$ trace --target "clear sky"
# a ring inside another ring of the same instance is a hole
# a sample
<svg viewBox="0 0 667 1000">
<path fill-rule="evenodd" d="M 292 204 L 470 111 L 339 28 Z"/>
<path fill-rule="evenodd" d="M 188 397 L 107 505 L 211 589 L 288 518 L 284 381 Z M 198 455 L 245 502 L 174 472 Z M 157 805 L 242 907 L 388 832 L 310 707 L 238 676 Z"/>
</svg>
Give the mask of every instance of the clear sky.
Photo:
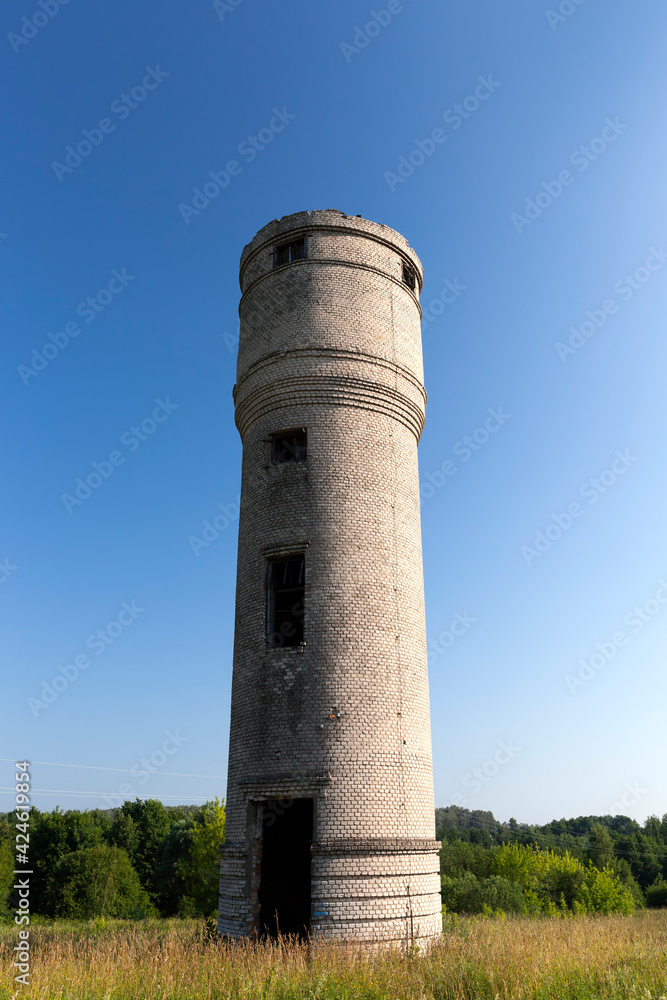
<svg viewBox="0 0 667 1000">
<path fill-rule="evenodd" d="M 239 254 L 258 229 L 284 213 L 332 207 L 392 226 L 406 236 L 425 264 L 423 355 L 429 401 L 420 454 L 436 805 L 459 803 L 531 823 L 580 814 L 665 814 L 667 589 L 665 329 L 667 266 L 664 3 L 648 0 L 638 12 L 620 0 L 569 0 L 499 4 L 490 0 L 336 2 L 254 0 L 88 4 L 78 0 L 11 0 L 0 12 L 0 67 L 4 136 L 0 217 L 3 439 L 0 595 L 2 679 L 1 757 L 33 759 L 34 802 L 43 808 L 104 806 L 141 794 L 177 804 L 225 795 L 241 445 L 232 420 Z M 231 524 L 204 548 L 191 544 L 223 504 Z M 0 808 L 11 808 L 14 767 L 3 762 Z"/>
</svg>

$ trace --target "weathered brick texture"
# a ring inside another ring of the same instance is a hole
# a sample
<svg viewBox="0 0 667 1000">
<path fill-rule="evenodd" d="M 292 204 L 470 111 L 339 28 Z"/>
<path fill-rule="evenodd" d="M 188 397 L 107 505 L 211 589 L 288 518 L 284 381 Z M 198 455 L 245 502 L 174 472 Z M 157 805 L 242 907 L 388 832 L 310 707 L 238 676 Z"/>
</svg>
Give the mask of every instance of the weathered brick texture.
<svg viewBox="0 0 667 1000">
<path fill-rule="evenodd" d="M 422 280 L 421 262 L 402 236 L 387 227 L 331 210 L 291 215 L 266 225 L 244 249 L 241 260 L 240 340 L 235 398 L 237 426 L 244 441 L 227 808 L 227 841 L 222 851 L 219 932 L 237 937 L 256 931 L 262 802 L 306 796 L 315 799 L 315 831 L 311 854 L 312 932 L 373 941 L 431 938 L 441 931 L 437 845 L 435 841 L 417 456 L 425 408 L 418 296 Z M 268 649 L 266 623 L 266 558 L 305 552 L 305 647 Z M 308 428 L 306 462 L 273 466 L 266 445 L 272 433 L 294 427 Z M 273 268 L 273 247 L 306 235 L 307 257 Z M 403 280 L 404 263 L 417 274 L 414 292 Z"/>
</svg>

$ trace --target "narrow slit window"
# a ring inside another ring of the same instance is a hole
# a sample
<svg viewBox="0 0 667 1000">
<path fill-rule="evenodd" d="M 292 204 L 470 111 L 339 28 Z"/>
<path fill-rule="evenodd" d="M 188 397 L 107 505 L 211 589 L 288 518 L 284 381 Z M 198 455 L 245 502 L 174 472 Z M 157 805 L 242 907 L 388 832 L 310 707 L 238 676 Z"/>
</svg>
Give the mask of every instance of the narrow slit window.
<svg viewBox="0 0 667 1000">
<path fill-rule="evenodd" d="M 416 276 L 414 268 L 404 263 L 403 262 L 402 271 L 403 282 L 410 288 L 414 290 L 416 286 Z"/>
<path fill-rule="evenodd" d="M 305 236 L 300 239 L 289 243 L 276 246 L 273 251 L 273 267 L 278 267 L 296 260 L 305 258 L 306 254 L 306 245 Z"/>
<path fill-rule="evenodd" d="M 271 436 L 271 459 L 274 464 L 301 463 L 306 461 L 306 428 L 286 430 Z"/>
<path fill-rule="evenodd" d="M 304 640 L 304 600 L 305 560 L 303 554 L 285 558 L 269 560 L 267 570 L 267 587 L 268 609 L 267 620 L 268 644 L 270 648 L 290 647 L 299 646 Z"/>
</svg>

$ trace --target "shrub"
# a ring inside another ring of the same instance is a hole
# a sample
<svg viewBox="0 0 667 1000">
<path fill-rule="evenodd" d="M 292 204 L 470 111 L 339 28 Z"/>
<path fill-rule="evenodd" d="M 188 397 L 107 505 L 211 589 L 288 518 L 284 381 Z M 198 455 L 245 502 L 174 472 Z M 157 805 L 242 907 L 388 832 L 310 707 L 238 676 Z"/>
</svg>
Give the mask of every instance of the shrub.
<svg viewBox="0 0 667 1000">
<path fill-rule="evenodd" d="M 654 908 L 667 907 L 667 882 L 662 877 L 658 877 L 652 885 L 647 888 L 646 893 L 646 900 L 648 907 Z"/>
<path fill-rule="evenodd" d="M 3 914 L 9 910 L 9 898 L 15 880 L 13 872 L 14 868 L 14 854 L 9 836 L 3 836 L 3 831 L 0 829 L 0 914 Z"/>
<path fill-rule="evenodd" d="M 584 913 L 589 912 L 609 913 L 613 912 L 630 913 L 636 908 L 631 892 L 610 868 L 597 869 L 590 861 L 587 866 L 567 852 L 561 855 L 548 850 L 514 844 L 506 844 L 494 855 L 493 868 L 499 876 L 519 883 L 524 892 L 529 908 L 536 908 L 553 915 L 562 912 Z"/>
<path fill-rule="evenodd" d="M 459 839 L 444 841 L 440 853 L 441 870 L 442 874 L 450 878 L 459 878 L 467 872 L 471 872 L 479 878 L 488 877 L 491 873 L 491 867 L 494 848 L 488 848 Z"/>
<path fill-rule="evenodd" d="M 104 916 L 136 919 L 151 915 L 154 911 L 126 852 L 118 848 L 102 845 L 66 854 L 56 865 L 50 878 L 48 888 L 48 903 L 51 916 L 71 918 L 92 918 Z"/>
<path fill-rule="evenodd" d="M 460 913 L 482 913 L 499 910 L 512 913 L 521 913 L 526 911 L 526 900 L 521 886 L 517 883 L 498 876 L 480 879 L 470 872 L 455 878 L 442 877 L 442 900 L 448 911 Z"/>
</svg>

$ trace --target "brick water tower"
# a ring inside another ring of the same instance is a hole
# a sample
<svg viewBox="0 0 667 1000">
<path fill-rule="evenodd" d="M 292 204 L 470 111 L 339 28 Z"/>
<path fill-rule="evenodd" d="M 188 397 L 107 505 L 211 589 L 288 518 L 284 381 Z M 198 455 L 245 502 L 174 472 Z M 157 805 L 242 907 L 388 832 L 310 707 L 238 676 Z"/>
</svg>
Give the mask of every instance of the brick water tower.
<svg viewBox="0 0 667 1000">
<path fill-rule="evenodd" d="M 367 941 L 407 942 L 434 938 L 441 930 L 438 845 L 435 838 L 417 453 L 425 412 L 420 325 L 421 262 L 404 238 L 393 229 L 332 210 L 296 213 L 267 224 L 244 249 L 241 259 L 240 343 L 234 400 L 243 453 L 227 807 L 226 843 L 222 849 L 219 933 L 235 937 L 276 933 L 317 934 Z"/>
</svg>

